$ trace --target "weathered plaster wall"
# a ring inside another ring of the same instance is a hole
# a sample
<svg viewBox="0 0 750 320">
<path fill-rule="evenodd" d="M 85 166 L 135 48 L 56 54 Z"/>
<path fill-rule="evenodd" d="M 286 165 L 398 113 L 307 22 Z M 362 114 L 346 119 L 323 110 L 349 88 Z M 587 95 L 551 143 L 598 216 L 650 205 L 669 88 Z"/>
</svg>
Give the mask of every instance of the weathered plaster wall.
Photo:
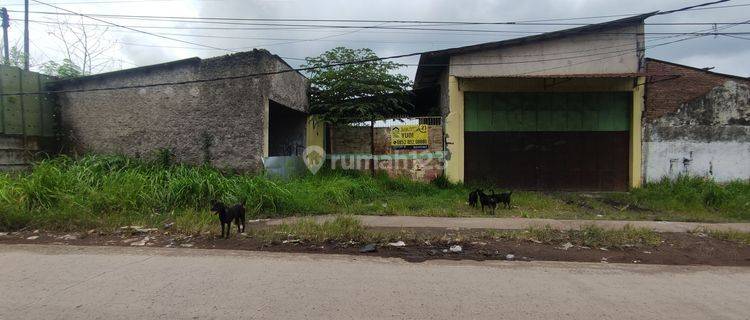
<svg viewBox="0 0 750 320">
<path fill-rule="evenodd" d="M 674 177 L 680 174 L 686 174 L 710 177 L 718 181 L 727 181 L 750 178 L 750 117 L 750 81 L 684 68 L 684 72 L 670 64 L 669 70 L 683 76 L 671 83 L 667 81 L 659 82 L 659 88 L 647 87 L 648 97 L 655 97 L 650 102 L 647 98 L 647 115 L 644 119 L 644 168 L 647 181 L 655 181 L 665 177 Z M 679 101 L 687 91 L 693 99 L 674 107 L 674 101 Z M 699 95 L 701 89 L 708 91 Z M 706 84 L 719 84 L 712 87 Z"/>
<path fill-rule="evenodd" d="M 57 97 L 61 110 L 61 124 L 71 150 L 81 153 L 123 154 L 133 156 L 148 156 L 162 148 L 170 149 L 178 162 L 194 164 L 204 163 L 206 153 L 213 166 L 255 171 L 261 170 L 264 143 L 267 139 L 268 98 L 272 99 L 302 112 L 307 112 L 307 80 L 295 71 L 281 74 L 174 85 L 165 85 L 143 88 L 62 93 Z M 80 90 L 227 77 L 291 69 L 275 56 L 263 50 L 258 50 L 203 60 L 196 58 L 178 61 L 166 64 L 104 74 L 60 83 L 57 90 Z"/>
<path fill-rule="evenodd" d="M 603 31 L 569 36 L 564 38 L 535 42 L 498 49 L 451 56 L 449 75 L 459 77 L 487 77 L 531 75 L 597 74 L 608 73 L 633 73 L 639 71 L 638 41 L 642 41 L 642 36 L 637 34 L 642 28 L 642 24 L 633 24 L 628 26 L 620 27 Z"/>
</svg>

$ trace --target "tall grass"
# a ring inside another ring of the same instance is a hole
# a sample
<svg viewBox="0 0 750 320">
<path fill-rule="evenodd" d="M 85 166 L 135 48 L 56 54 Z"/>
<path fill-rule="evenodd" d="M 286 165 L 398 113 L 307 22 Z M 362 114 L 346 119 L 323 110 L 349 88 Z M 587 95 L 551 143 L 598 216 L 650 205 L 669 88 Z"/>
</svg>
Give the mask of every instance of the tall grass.
<svg viewBox="0 0 750 320">
<path fill-rule="evenodd" d="M 658 211 L 690 213 L 699 219 L 706 215 L 712 216 L 718 213 L 721 217 L 731 220 L 750 220 L 750 183 L 743 181 L 736 181 L 724 184 L 720 184 L 710 179 L 692 176 L 681 176 L 675 179 L 663 179 L 657 182 L 648 183 L 641 188 L 637 188 L 625 196 L 626 201 L 640 207 Z"/>
<path fill-rule="evenodd" d="M 28 227 L 51 229 L 76 229 L 98 227 L 114 227 L 124 224 L 156 225 L 168 221 L 202 221 L 209 218 L 194 219 L 193 215 L 205 214 L 212 200 L 219 200 L 230 203 L 245 201 L 251 218 L 261 216 L 265 217 L 346 212 L 359 205 L 388 197 L 394 193 L 404 193 L 416 196 L 434 194 L 442 189 L 436 185 L 414 182 L 404 179 L 391 179 L 386 176 L 372 177 L 355 173 L 331 172 L 285 181 L 270 179 L 260 175 L 225 174 L 215 168 L 173 165 L 168 161 L 157 157 L 156 161 L 144 161 L 118 156 L 86 156 L 79 159 L 59 157 L 38 162 L 30 172 L 16 174 L 0 173 L 0 229 L 12 230 Z M 464 192 L 458 191 L 455 195 L 459 196 Z M 182 215 L 192 215 L 188 219 Z"/>
<path fill-rule="evenodd" d="M 31 228 L 66 230 L 96 228 L 114 228 L 128 224 L 159 226 L 165 222 L 174 222 L 180 229 L 192 232 L 209 229 L 214 218 L 207 212 L 212 199 L 230 203 L 246 201 L 249 218 L 343 213 L 445 216 L 474 216 L 483 214 L 465 203 L 469 187 L 453 184 L 442 178 L 428 184 L 379 174 L 373 177 L 365 173 L 323 170 L 317 174 L 285 181 L 267 178 L 263 176 L 228 173 L 209 167 L 172 164 L 167 153 L 151 162 L 118 156 L 87 156 L 76 159 L 63 156 L 40 161 L 27 173 L 0 173 L 0 230 Z M 592 217 L 606 208 L 606 218 L 629 219 L 643 219 L 643 208 L 650 210 L 646 218 L 709 221 L 729 221 L 750 220 L 750 183 L 740 182 L 721 184 L 698 178 L 683 177 L 648 184 L 629 193 L 616 193 L 609 196 L 634 211 L 622 211 L 602 202 L 595 209 L 584 209 L 560 195 L 531 192 L 516 192 L 513 199 L 514 210 L 496 210 L 496 215 L 571 219 Z"/>
</svg>

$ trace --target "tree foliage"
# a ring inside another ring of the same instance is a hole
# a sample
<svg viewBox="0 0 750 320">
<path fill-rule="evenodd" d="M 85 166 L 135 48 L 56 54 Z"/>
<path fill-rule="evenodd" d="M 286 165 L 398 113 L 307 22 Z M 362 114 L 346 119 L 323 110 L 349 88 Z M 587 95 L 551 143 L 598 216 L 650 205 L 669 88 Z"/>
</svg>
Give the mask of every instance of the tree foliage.
<svg viewBox="0 0 750 320">
<path fill-rule="evenodd" d="M 412 107 L 410 96 L 411 81 L 405 75 L 397 74 L 396 70 L 403 66 L 397 63 L 378 59 L 377 55 L 371 50 L 366 48 L 356 49 L 337 47 L 324 53 L 319 56 L 306 58 L 305 68 L 312 68 L 307 72 L 312 83 L 310 106 L 312 113 L 317 115 L 322 121 L 333 124 L 380 119 L 395 116 L 403 115 Z"/>
<path fill-rule="evenodd" d="M 10 47 L 9 45 L 9 58 L 8 65 L 20 68 L 24 68 L 24 58 L 25 56 L 24 51 L 15 46 Z"/>
<path fill-rule="evenodd" d="M 41 71 L 42 73 L 63 78 L 70 78 L 79 77 L 83 75 L 81 68 L 74 64 L 71 60 L 67 59 L 63 59 L 62 64 L 54 61 L 49 61 L 45 63 L 41 66 Z"/>
</svg>

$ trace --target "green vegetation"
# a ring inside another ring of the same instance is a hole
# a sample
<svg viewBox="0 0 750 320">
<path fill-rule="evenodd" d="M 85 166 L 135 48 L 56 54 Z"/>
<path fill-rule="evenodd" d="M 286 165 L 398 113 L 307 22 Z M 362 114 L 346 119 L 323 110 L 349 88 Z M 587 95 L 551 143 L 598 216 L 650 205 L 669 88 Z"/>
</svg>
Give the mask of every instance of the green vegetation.
<svg viewBox="0 0 750 320">
<path fill-rule="evenodd" d="M 414 238 L 411 234 L 404 232 L 379 232 L 366 229 L 359 220 L 351 216 L 343 215 L 338 215 L 333 219 L 322 223 L 318 223 L 308 218 L 301 219 L 293 223 L 257 230 L 252 230 L 251 235 L 270 242 L 281 242 L 285 240 L 291 240 L 318 243 L 322 243 L 334 241 L 339 242 L 346 242 L 350 241 L 359 242 L 385 242 L 397 239 L 401 239 Z"/>
<path fill-rule="evenodd" d="M 493 230 L 478 232 L 467 231 L 463 233 L 455 232 L 451 235 L 410 232 L 385 232 L 368 230 L 356 219 L 350 216 L 341 215 L 322 223 L 317 223 L 311 219 L 301 219 L 293 223 L 252 231 L 252 236 L 271 242 L 280 242 L 287 240 L 316 243 L 353 241 L 357 243 L 382 243 L 398 240 L 414 243 L 422 243 L 426 241 L 437 243 L 446 242 L 466 242 L 482 240 L 510 240 L 539 242 L 552 245 L 559 245 L 569 242 L 573 245 L 585 246 L 595 248 L 617 248 L 651 246 L 656 246 L 660 244 L 661 238 L 656 232 L 643 228 L 634 228 L 629 226 L 616 230 L 607 230 L 594 226 L 587 226 L 580 230 L 560 231 L 547 226 L 543 228 L 533 228 L 517 231 L 497 231 Z"/>
<path fill-rule="evenodd" d="M 547 226 L 543 228 L 530 228 L 514 236 L 517 238 L 549 244 L 558 244 L 569 242 L 575 245 L 599 248 L 606 247 L 624 248 L 630 246 L 655 246 L 659 244 L 661 239 L 657 233 L 651 230 L 644 228 L 635 228 L 628 225 L 621 229 L 613 230 L 607 230 L 596 226 L 590 225 L 578 230 L 561 231 Z"/>
<path fill-rule="evenodd" d="M 706 235 L 719 240 L 733 242 L 745 245 L 750 245 L 750 233 L 733 230 L 708 230 L 704 228 L 700 228 L 695 230 L 690 233 L 696 234 L 700 236 L 704 236 Z"/>
<path fill-rule="evenodd" d="M 59 157 L 38 162 L 31 171 L 19 173 L 0 173 L 0 230 L 16 230 L 24 228 L 36 228 L 52 230 L 85 230 L 93 228 L 110 229 L 125 225 L 161 226 L 164 222 L 174 222 L 178 229 L 187 232 L 201 232 L 215 227 L 215 217 L 208 212 L 210 200 L 217 199 L 230 203 L 246 199 L 249 219 L 298 215 L 345 214 L 420 215 L 429 216 L 487 216 L 480 211 L 465 204 L 469 187 L 451 184 L 442 179 L 430 184 L 414 182 L 404 178 L 391 179 L 384 175 L 370 176 L 353 172 L 324 172 L 287 181 L 270 179 L 262 176 L 227 173 L 205 166 L 195 167 L 171 164 L 172 156 L 162 151 L 152 162 L 116 156 L 88 156 L 77 159 Z M 724 185 L 696 178 L 682 178 L 647 185 L 630 193 L 559 193 L 515 192 L 513 198 L 514 209 L 496 209 L 496 216 L 542 218 L 707 221 L 750 221 L 750 183 L 736 182 Z"/>
</svg>

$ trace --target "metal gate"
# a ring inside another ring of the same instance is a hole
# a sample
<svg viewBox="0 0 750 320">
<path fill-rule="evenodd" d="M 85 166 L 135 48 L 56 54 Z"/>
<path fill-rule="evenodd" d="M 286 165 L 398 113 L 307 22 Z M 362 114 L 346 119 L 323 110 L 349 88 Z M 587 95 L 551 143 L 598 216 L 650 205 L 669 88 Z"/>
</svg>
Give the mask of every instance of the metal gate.
<svg viewBox="0 0 750 320">
<path fill-rule="evenodd" d="M 626 190 L 628 185 L 630 94 L 621 92 L 603 93 L 466 93 L 465 98 L 465 175 L 467 183 L 478 184 L 488 184 L 516 189 L 539 190 Z"/>
</svg>

